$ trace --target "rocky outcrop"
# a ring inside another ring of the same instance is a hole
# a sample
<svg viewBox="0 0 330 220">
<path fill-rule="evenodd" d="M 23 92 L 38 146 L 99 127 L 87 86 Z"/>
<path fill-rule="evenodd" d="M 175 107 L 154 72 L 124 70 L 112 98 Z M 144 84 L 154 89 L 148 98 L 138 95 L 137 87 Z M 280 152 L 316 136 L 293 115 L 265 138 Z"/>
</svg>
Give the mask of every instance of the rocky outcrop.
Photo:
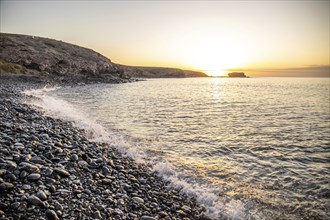
<svg viewBox="0 0 330 220">
<path fill-rule="evenodd" d="M 155 67 L 151 67 L 131 66 L 119 65 L 120 69 L 125 73 L 130 76 L 134 77 L 149 78 L 160 78 L 171 77 L 175 78 L 180 77 L 207 77 L 206 73 L 195 71 L 178 69 L 178 68 Z"/>
<path fill-rule="evenodd" d="M 242 78 L 247 77 L 244 72 L 230 72 L 232 73 L 228 73 L 228 77 L 244 77 Z"/>
<path fill-rule="evenodd" d="M 21 66 L 21 73 L 43 76 L 68 80 L 100 81 L 113 82 L 119 81 L 128 77 L 118 71 L 117 65 L 113 64 L 108 58 L 92 50 L 71 44 L 51 39 L 24 35 L 10 34 L 1 33 L 0 38 L 0 60 L 2 67 L 11 67 L 15 64 Z"/>
</svg>

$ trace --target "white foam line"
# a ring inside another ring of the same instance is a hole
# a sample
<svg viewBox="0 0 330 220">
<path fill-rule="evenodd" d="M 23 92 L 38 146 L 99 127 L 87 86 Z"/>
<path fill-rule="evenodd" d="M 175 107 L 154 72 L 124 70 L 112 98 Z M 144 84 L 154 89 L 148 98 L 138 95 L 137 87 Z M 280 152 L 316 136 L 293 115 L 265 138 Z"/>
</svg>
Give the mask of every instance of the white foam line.
<svg viewBox="0 0 330 220">
<path fill-rule="evenodd" d="M 218 195 L 220 190 L 216 188 L 211 188 L 207 185 L 193 184 L 189 183 L 183 179 L 179 178 L 179 174 L 175 170 L 172 164 L 168 162 L 159 162 L 153 166 L 153 170 L 161 177 L 165 180 L 170 182 L 169 187 L 177 189 L 182 193 L 194 198 L 200 204 L 206 209 L 206 215 L 212 218 L 217 219 L 224 219 L 222 218 L 231 219 L 247 219 L 247 218 L 244 206 L 241 201 L 232 199 L 231 198 L 229 202 L 221 201 L 221 199 Z"/>
</svg>

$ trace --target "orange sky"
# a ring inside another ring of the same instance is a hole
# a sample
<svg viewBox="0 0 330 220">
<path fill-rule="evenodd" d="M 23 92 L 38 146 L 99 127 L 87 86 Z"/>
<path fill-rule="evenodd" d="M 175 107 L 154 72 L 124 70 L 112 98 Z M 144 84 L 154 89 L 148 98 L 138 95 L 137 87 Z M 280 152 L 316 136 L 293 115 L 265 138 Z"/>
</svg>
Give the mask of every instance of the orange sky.
<svg viewBox="0 0 330 220">
<path fill-rule="evenodd" d="M 251 75 L 280 76 L 329 76 L 329 19 L 329 1 L 152 1 L 7 1 L 1 0 L 1 14 L 0 24 L 1 32 L 33 35 L 57 39 L 93 49 L 110 58 L 113 62 L 130 65 L 147 66 L 161 66 L 200 70 L 209 73 L 217 75 L 233 70 L 243 70 Z"/>
</svg>

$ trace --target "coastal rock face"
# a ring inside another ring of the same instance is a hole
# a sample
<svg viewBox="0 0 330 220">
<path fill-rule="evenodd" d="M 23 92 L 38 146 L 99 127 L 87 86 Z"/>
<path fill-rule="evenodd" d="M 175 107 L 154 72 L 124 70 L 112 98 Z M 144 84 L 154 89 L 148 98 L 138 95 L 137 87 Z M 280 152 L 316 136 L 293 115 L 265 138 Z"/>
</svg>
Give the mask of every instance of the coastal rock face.
<svg viewBox="0 0 330 220">
<path fill-rule="evenodd" d="M 96 81 L 95 80 L 115 81 L 121 78 L 125 78 L 125 76 L 119 74 L 117 66 L 114 64 L 107 58 L 92 50 L 56 40 L 38 37 L 23 35 L 1 33 L 0 38 L 0 60 L 3 66 L 6 63 L 18 65 L 14 68 L 18 69 L 21 65 L 21 73 L 31 74 L 59 78 L 61 77 L 67 80 L 72 80 L 76 79 Z"/>
</svg>

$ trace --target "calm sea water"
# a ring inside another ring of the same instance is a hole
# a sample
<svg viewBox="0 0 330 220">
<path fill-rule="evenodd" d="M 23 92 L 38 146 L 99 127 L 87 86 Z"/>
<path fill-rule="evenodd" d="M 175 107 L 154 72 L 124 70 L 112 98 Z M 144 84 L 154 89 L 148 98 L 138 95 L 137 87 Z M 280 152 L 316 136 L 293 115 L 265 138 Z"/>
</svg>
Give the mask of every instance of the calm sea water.
<svg viewBox="0 0 330 220">
<path fill-rule="evenodd" d="M 195 196 L 200 203 L 205 206 L 209 215 L 215 218 L 250 219 L 330 219 L 330 213 L 330 162 L 330 78 L 246 78 L 242 79 L 214 78 L 191 78 L 187 79 L 156 79 L 127 84 L 111 85 L 101 84 L 59 89 L 46 94 L 44 101 L 54 99 L 54 103 L 64 109 L 71 106 L 64 114 L 73 115 L 79 112 L 80 120 L 85 120 L 101 126 L 109 136 L 122 138 L 112 139 L 112 144 L 122 146 L 129 155 L 141 158 L 150 163 L 158 173 L 171 182 L 173 187 L 180 188 L 185 193 Z M 50 101 L 44 107 L 54 111 Z M 59 100 L 66 104 L 58 104 Z"/>
</svg>

